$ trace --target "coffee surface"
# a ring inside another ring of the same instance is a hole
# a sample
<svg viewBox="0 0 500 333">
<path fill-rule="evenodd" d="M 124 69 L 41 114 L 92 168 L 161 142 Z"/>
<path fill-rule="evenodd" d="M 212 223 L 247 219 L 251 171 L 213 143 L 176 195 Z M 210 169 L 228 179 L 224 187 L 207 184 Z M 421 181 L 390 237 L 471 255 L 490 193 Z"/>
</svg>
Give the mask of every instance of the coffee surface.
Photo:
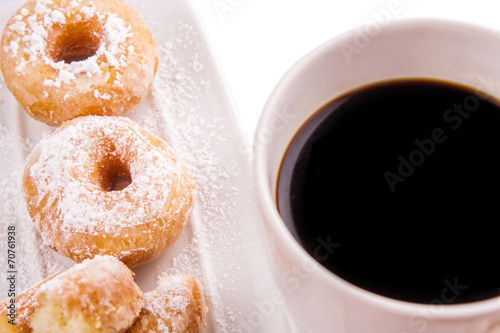
<svg viewBox="0 0 500 333">
<path fill-rule="evenodd" d="M 486 299 L 500 294 L 500 275 L 496 266 L 499 247 L 497 228 L 500 203 L 500 103 L 470 88 L 446 82 L 418 79 L 410 79 L 373 84 L 348 93 L 332 101 L 316 112 L 298 132 L 290 145 L 282 163 L 278 182 L 277 203 L 280 213 L 290 231 L 307 252 L 328 269 L 347 281 L 378 294 L 411 302 L 453 304 Z"/>
</svg>

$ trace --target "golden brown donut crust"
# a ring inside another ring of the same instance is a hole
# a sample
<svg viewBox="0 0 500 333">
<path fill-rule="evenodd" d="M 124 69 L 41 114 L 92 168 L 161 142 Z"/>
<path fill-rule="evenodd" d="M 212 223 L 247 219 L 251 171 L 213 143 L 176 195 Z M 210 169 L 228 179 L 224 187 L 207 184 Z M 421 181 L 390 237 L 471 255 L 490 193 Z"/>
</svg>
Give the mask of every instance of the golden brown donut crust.
<svg viewBox="0 0 500 333">
<path fill-rule="evenodd" d="M 144 304 L 143 293 L 134 282 L 132 272 L 122 263 L 115 258 L 108 256 L 97 256 L 93 259 L 85 261 L 70 268 L 63 272 L 54 275 L 37 284 L 16 297 L 16 326 L 7 323 L 8 317 L 5 311 L 9 298 L 0 304 L 0 327 L 6 332 L 18 332 L 22 333 L 37 332 L 60 332 L 65 332 L 70 325 L 81 323 L 88 324 L 88 332 L 105 333 L 122 332 L 131 326 Z M 46 324 L 57 323 L 62 317 L 67 321 L 67 325 L 58 329 L 53 325 L 46 328 Z M 58 311 L 46 311 L 54 308 Z M 39 326 L 45 326 L 45 330 Z"/>
<path fill-rule="evenodd" d="M 168 333 L 172 332 L 181 333 L 199 333 L 203 332 L 206 325 L 206 316 L 207 308 L 203 292 L 203 288 L 199 281 L 193 276 L 185 276 L 177 275 L 161 279 L 159 285 L 155 290 L 145 293 L 145 305 L 133 325 L 126 333 Z"/>
<path fill-rule="evenodd" d="M 7 299 L 0 303 L 0 332 L 11 333 L 31 333 L 32 331 L 31 327 L 29 324 L 29 320 L 38 306 L 37 298 L 34 295 L 42 284 L 49 281 L 60 273 L 58 273 L 46 279 L 15 297 L 15 304 L 16 308 L 15 313 L 15 326 L 7 322 L 12 319 L 6 315 L 8 315 L 7 307 L 10 303 L 10 299 Z"/>
<path fill-rule="evenodd" d="M 98 254 L 114 255 L 131 268 L 149 262 L 165 251 L 179 236 L 193 209 L 196 193 L 194 181 L 189 172 L 166 143 L 127 118 L 117 117 L 88 116 L 74 119 L 65 123 L 54 132 L 39 142 L 30 156 L 24 171 L 23 189 L 29 213 L 41 234 L 43 241 L 57 252 L 78 262 Z M 120 190 L 109 190 L 113 178 L 122 175 L 130 177 L 131 184 Z"/>
<path fill-rule="evenodd" d="M 32 117 L 53 126 L 78 116 L 91 115 L 112 115 L 116 116 L 126 114 L 146 96 L 150 88 L 158 66 L 158 56 L 157 47 L 151 34 L 139 14 L 121 0 L 28 0 L 10 19 L 4 29 L 0 45 L 0 66 L 6 85 L 24 110 Z"/>
</svg>

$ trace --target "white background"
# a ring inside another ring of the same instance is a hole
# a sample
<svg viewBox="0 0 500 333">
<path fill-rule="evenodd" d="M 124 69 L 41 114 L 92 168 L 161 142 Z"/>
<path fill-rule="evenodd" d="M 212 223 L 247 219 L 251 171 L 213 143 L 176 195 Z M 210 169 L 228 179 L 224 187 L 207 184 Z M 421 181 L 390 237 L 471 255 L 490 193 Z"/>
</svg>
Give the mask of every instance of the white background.
<svg viewBox="0 0 500 333">
<path fill-rule="evenodd" d="M 205 25 L 219 62 L 239 110 L 247 136 L 251 140 L 261 111 L 270 93 L 280 78 L 294 62 L 316 46 L 341 33 L 372 21 L 377 21 L 384 25 L 390 24 L 393 20 L 411 17 L 439 17 L 470 22 L 487 26 L 500 31 L 500 2 L 496 0 L 331 0 L 191 0 L 197 9 Z M 7 4 L 13 0 L 0 0 L 0 5 Z"/>
<path fill-rule="evenodd" d="M 261 111 L 270 93 L 280 78 L 295 61 L 316 46 L 341 33 L 372 21 L 377 21 L 384 25 L 390 24 L 392 20 L 413 17 L 439 17 L 476 23 L 500 30 L 500 0 L 368 0 L 192 0 L 204 22 L 227 81 L 239 110 L 248 136 L 252 137 Z"/>
</svg>

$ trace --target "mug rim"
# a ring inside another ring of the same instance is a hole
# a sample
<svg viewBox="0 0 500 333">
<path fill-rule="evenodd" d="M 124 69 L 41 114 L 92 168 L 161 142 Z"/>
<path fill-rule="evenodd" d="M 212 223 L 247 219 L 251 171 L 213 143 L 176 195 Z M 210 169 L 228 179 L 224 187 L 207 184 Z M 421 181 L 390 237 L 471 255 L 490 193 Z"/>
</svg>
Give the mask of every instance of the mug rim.
<svg viewBox="0 0 500 333">
<path fill-rule="evenodd" d="M 348 293 L 367 303 L 384 308 L 392 312 L 407 315 L 411 315 L 425 308 L 440 306 L 440 312 L 434 316 L 440 319 L 466 318 L 500 311 L 500 296 L 494 297 L 474 302 L 451 304 L 436 305 L 429 303 L 419 303 L 394 299 L 369 291 L 341 278 L 327 269 L 308 254 L 295 239 L 286 226 L 279 214 L 273 194 L 275 184 L 271 184 L 267 170 L 267 164 L 270 144 L 261 145 L 258 141 L 259 135 L 266 127 L 273 115 L 273 106 L 279 102 L 285 91 L 291 87 L 294 83 L 308 67 L 333 48 L 338 48 L 342 42 L 352 40 L 358 28 L 375 23 L 369 23 L 351 29 L 332 38 L 316 47 L 297 60 L 284 74 L 273 89 L 264 106 L 255 131 L 253 146 L 253 167 L 255 194 L 265 225 L 270 228 L 274 237 L 278 238 L 288 252 L 299 262 L 311 262 L 318 277 L 329 285 L 344 289 Z M 500 31 L 473 23 L 451 19 L 419 17 L 421 18 L 413 18 L 393 19 L 385 29 L 395 29 L 402 30 L 426 28 L 453 30 L 457 32 L 477 33 L 489 36 L 500 41 Z M 258 145 L 260 149 L 254 149 Z M 286 150 L 280 153 L 285 154 Z"/>
</svg>

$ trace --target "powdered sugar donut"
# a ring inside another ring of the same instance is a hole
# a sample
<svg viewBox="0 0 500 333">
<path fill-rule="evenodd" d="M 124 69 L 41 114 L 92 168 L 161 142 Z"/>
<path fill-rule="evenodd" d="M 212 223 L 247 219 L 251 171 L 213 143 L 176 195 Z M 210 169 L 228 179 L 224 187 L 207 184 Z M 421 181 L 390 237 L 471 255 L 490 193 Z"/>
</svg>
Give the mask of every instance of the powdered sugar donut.
<svg viewBox="0 0 500 333">
<path fill-rule="evenodd" d="M 128 112 L 146 96 L 150 88 L 158 66 L 157 48 L 151 34 L 137 12 L 120 0 L 30 0 L 10 18 L 2 34 L 0 52 L 0 64 L 6 85 L 23 108 L 33 118 L 54 126 L 78 116 L 91 115 L 122 115 Z"/>
<path fill-rule="evenodd" d="M 108 256 L 97 256 L 91 260 L 86 260 L 58 274 L 52 276 L 16 296 L 14 303 L 16 307 L 14 325 L 7 322 L 6 308 L 12 302 L 8 299 L 0 304 L 0 332 L 33 332 L 37 333 L 52 332 L 110 333 L 123 332 L 132 325 L 145 303 L 142 292 L 134 281 L 132 273 L 126 266 L 115 258 Z"/>
<path fill-rule="evenodd" d="M 76 118 L 61 125 L 56 131 L 40 141 L 31 154 L 24 170 L 23 187 L 29 213 L 41 234 L 43 241 L 57 252 L 78 262 L 98 254 L 108 254 L 116 257 L 130 267 L 141 265 L 155 258 L 163 252 L 177 239 L 190 215 L 195 201 L 195 186 L 192 177 L 167 144 L 127 118 L 115 117 L 88 116 Z"/>
<path fill-rule="evenodd" d="M 206 325 L 206 313 L 208 309 L 204 298 L 202 285 L 195 277 L 187 275 L 176 275 L 161 278 L 158 287 L 154 290 L 144 294 L 145 304 L 134 324 L 128 329 L 126 333 L 149 333 L 153 332 L 202 333 Z"/>
</svg>

